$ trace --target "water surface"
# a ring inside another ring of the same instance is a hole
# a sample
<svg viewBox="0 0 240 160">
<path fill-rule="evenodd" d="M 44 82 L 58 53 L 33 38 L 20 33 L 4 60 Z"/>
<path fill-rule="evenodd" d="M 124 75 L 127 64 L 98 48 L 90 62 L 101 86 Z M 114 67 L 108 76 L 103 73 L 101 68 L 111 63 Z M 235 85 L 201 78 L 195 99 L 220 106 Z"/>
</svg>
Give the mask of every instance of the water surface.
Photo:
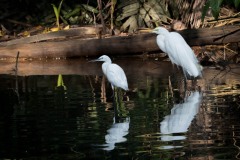
<svg viewBox="0 0 240 160">
<path fill-rule="evenodd" d="M 187 82 L 187 86 L 184 85 L 183 76 L 180 69 L 167 62 L 160 62 L 156 59 L 149 59 L 135 58 L 131 61 L 124 58 L 117 58 L 113 60 L 122 66 L 126 73 L 128 79 L 130 91 L 113 96 L 110 84 L 102 76 L 101 63 L 89 63 L 85 60 L 74 60 L 27 62 L 20 63 L 17 80 L 13 70 L 14 64 L 8 63 L 2 64 L 5 68 L 0 76 L 1 95 L 0 140 L 0 159 L 7 159 L 137 159 L 240 159 L 240 108 L 239 104 L 240 100 L 239 66 L 235 65 L 221 71 L 211 67 L 204 67 L 203 79 L 197 81 L 197 86 L 192 87 L 192 82 Z M 62 74 L 63 86 L 58 84 Z"/>
</svg>

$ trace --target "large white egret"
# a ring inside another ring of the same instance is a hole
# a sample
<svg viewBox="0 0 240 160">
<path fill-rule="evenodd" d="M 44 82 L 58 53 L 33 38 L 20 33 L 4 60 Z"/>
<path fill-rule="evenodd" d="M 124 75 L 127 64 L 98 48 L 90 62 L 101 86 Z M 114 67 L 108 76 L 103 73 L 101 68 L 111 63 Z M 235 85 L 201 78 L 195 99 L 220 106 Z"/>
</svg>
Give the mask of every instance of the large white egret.
<svg viewBox="0 0 240 160">
<path fill-rule="evenodd" d="M 187 74 L 191 76 L 196 77 L 200 76 L 201 78 L 202 72 L 201 74 L 202 67 L 196 57 L 193 51 L 180 34 L 176 32 L 170 32 L 166 29 L 162 27 L 157 27 L 151 32 L 158 34 L 157 39 L 156 37 L 157 44 L 162 51 L 166 53 L 169 57 L 172 63 L 182 67 L 185 76 L 187 76 Z"/>
<path fill-rule="evenodd" d="M 107 56 L 106 55 L 102 55 L 102 56 L 95 60 L 92 61 L 103 61 L 102 68 L 104 74 L 107 78 L 108 80 L 111 84 L 113 91 L 114 89 L 114 87 L 116 87 L 124 89 L 126 92 L 128 89 L 128 85 L 126 76 L 123 70 L 119 65 L 112 63 L 111 59 Z"/>
</svg>

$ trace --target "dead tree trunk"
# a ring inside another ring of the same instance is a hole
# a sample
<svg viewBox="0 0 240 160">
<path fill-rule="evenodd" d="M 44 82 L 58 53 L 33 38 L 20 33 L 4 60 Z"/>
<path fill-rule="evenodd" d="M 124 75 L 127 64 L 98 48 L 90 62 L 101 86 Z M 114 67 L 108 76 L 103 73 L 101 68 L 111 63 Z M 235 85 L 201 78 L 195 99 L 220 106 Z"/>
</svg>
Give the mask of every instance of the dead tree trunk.
<svg viewBox="0 0 240 160">
<path fill-rule="evenodd" d="M 95 56 L 105 54 L 112 55 L 137 54 L 147 52 L 155 52 L 160 50 L 156 43 L 156 35 L 151 33 L 147 34 L 143 34 L 130 36 L 122 36 L 99 39 L 94 38 L 90 39 L 77 39 L 65 41 L 55 42 L 45 42 L 25 44 L 18 44 L 0 47 L 0 57 L 14 57 L 19 50 L 20 54 L 20 58 L 33 58 L 68 57 L 91 56 Z M 223 26 L 225 27 L 211 28 L 206 28 L 190 30 L 184 30 L 179 32 L 186 40 L 190 46 L 216 45 L 227 43 L 238 42 L 240 41 L 240 30 L 239 26 Z"/>
</svg>

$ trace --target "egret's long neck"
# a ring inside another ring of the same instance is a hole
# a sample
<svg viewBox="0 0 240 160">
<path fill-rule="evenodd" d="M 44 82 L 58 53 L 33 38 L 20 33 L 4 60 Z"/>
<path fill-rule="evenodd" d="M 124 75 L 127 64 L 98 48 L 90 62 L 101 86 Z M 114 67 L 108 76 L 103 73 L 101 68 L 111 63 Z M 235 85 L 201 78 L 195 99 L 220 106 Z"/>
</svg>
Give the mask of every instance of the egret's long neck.
<svg viewBox="0 0 240 160">
<path fill-rule="evenodd" d="M 156 39 L 157 39 L 157 43 L 159 47 L 162 51 L 166 53 L 165 42 L 165 37 L 162 35 L 158 35 Z"/>
<path fill-rule="evenodd" d="M 111 63 L 111 60 L 110 62 L 108 61 L 104 62 L 102 65 L 102 69 L 105 76 L 106 74 L 108 65 L 112 64 Z"/>
</svg>

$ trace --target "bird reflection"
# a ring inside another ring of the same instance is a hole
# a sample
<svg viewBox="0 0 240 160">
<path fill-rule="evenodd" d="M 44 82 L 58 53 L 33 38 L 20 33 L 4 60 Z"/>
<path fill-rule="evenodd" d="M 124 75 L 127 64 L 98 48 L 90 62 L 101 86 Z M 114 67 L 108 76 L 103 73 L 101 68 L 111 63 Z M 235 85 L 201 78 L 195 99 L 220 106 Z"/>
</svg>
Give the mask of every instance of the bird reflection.
<svg viewBox="0 0 240 160">
<path fill-rule="evenodd" d="M 109 151 L 114 149 L 116 143 L 119 143 L 127 141 L 127 139 L 123 136 L 126 136 L 128 133 L 130 121 L 130 118 L 128 117 L 124 119 L 122 119 L 122 122 L 116 122 L 115 116 L 113 119 L 113 123 L 110 129 L 107 130 L 107 134 L 105 136 L 105 140 L 106 144 L 103 146 L 106 146 L 102 149 L 106 150 L 110 150 Z"/>
<path fill-rule="evenodd" d="M 177 140 L 181 140 L 187 138 L 184 136 L 173 136 L 168 134 L 177 133 L 183 133 L 187 131 L 189 126 L 190 126 L 191 122 L 194 118 L 195 116 L 198 112 L 202 97 L 200 93 L 197 91 L 194 92 L 191 92 L 189 96 L 187 97 L 185 97 L 184 103 L 179 104 L 175 104 L 173 108 L 171 110 L 171 114 L 166 116 L 162 122 L 160 124 L 160 130 L 161 134 L 164 134 L 161 137 L 162 141 L 168 141 Z"/>
<path fill-rule="evenodd" d="M 128 117 L 128 112 L 123 102 L 123 97 L 116 94 L 114 96 L 113 107 L 114 105 L 114 114 L 113 123 L 110 128 L 110 129 L 107 130 L 107 134 L 105 136 L 105 140 L 106 144 L 102 145 L 104 146 L 103 150 L 107 150 L 109 151 L 114 149 L 116 143 L 119 143 L 127 141 L 127 138 L 125 137 L 128 133 L 130 121 L 130 117 Z"/>
</svg>

